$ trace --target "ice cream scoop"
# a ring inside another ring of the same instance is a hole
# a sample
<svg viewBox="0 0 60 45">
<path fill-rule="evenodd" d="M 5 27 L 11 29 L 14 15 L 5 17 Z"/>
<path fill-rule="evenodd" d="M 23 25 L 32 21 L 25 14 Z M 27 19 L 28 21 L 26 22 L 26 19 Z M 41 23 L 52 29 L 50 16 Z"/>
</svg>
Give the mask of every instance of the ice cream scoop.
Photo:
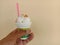
<svg viewBox="0 0 60 45">
<path fill-rule="evenodd" d="M 30 17 L 26 14 L 24 14 L 18 17 L 16 22 L 17 28 L 21 29 L 26 30 L 30 29 L 31 25 L 32 21 L 31 23 Z M 28 34 L 27 34 L 21 37 L 23 38 L 20 39 L 24 40 L 28 38 Z"/>
</svg>

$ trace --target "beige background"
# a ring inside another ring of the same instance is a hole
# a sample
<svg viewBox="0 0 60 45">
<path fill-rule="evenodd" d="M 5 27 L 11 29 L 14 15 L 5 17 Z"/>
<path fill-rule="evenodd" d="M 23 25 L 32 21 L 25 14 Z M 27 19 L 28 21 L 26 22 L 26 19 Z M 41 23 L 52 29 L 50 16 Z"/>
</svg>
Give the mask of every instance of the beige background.
<svg viewBox="0 0 60 45">
<path fill-rule="evenodd" d="M 32 41 L 27 45 L 60 45 L 60 1 L 58 0 L 20 0 L 19 4 L 20 4 L 21 9 L 21 13 L 27 13 L 30 17 L 31 15 L 32 23 L 33 21 L 32 27 L 32 31 L 33 31 L 35 35 L 35 39 L 34 37 L 33 41 Z M 17 0 L 0 0 L 0 39 L 4 38 L 5 36 L 9 34 L 12 30 L 16 28 L 15 21 L 17 17 L 17 14 L 15 6 L 16 7 L 15 3 L 16 5 Z"/>
</svg>

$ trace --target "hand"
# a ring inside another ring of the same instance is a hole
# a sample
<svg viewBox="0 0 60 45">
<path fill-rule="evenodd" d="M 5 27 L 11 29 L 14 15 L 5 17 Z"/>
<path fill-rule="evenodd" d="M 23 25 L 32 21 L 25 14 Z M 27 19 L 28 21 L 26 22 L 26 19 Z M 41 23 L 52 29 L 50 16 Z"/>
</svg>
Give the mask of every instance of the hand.
<svg viewBox="0 0 60 45">
<path fill-rule="evenodd" d="M 15 30 L 10 33 L 10 34 L 0 41 L 0 45 L 25 45 L 30 41 L 33 39 L 33 33 L 31 33 L 31 30 L 27 30 L 29 35 L 29 38 L 25 40 L 23 40 L 19 39 L 26 34 L 26 31 L 15 29 Z"/>
</svg>

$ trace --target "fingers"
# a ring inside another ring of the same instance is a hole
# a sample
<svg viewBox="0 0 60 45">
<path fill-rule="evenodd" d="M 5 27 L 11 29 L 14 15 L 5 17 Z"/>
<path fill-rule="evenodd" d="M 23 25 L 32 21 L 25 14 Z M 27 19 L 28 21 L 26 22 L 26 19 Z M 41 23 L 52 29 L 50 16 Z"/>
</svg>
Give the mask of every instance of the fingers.
<svg viewBox="0 0 60 45">
<path fill-rule="evenodd" d="M 34 34 L 32 32 L 30 35 L 29 33 L 29 38 L 25 40 L 22 41 L 28 43 L 29 42 L 34 38 Z"/>
<path fill-rule="evenodd" d="M 21 45 L 25 45 L 33 39 L 34 35 L 32 32 L 29 36 L 29 38 L 25 40 L 21 40 L 19 37 L 16 41 L 16 42 L 18 45 L 23 44 Z"/>
<path fill-rule="evenodd" d="M 16 41 L 16 45 L 23 45 L 23 43 L 21 39 L 19 37 Z"/>
</svg>

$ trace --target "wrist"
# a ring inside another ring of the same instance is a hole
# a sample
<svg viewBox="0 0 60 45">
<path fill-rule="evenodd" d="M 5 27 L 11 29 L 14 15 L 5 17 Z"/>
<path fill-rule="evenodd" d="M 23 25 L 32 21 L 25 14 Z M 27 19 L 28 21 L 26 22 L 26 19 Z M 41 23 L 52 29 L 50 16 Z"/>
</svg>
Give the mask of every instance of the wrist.
<svg viewBox="0 0 60 45">
<path fill-rule="evenodd" d="M 1 41 L 0 39 L 0 45 L 5 45 L 4 40 L 3 38 Z"/>
<path fill-rule="evenodd" d="M 0 45 L 2 45 L 2 40 L 0 40 Z"/>
</svg>

